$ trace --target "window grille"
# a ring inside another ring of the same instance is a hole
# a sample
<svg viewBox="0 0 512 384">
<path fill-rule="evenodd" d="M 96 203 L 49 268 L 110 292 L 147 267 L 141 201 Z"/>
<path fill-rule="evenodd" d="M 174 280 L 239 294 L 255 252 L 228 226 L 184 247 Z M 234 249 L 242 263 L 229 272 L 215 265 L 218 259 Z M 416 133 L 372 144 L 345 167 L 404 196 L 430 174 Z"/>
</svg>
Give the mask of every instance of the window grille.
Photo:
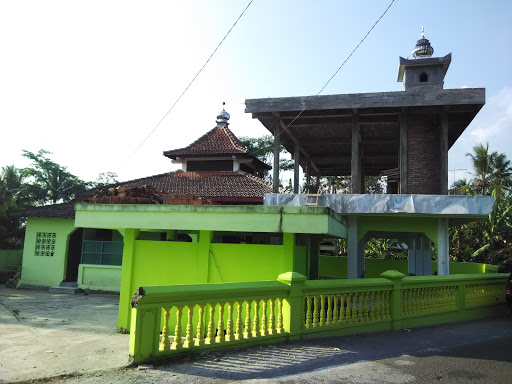
<svg viewBox="0 0 512 384">
<path fill-rule="evenodd" d="M 56 233 L 38 232 L 36 236 L 36 243 L 35 256 L 54 256 L 55 245 L 56 239 Z"/>
</svg>

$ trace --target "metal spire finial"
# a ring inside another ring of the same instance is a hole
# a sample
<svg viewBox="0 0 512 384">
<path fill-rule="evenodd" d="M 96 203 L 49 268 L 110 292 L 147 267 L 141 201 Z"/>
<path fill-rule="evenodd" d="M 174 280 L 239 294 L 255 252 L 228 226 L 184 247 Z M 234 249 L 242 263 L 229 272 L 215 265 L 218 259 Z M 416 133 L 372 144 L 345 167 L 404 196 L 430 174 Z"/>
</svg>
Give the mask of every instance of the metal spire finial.
<svg viewBox="0 0 512 384">
<path fill-rule="evenodd" d="M 417 41 L 415 49 L 411 52 L 415 59 L 416 58 L 427 58 L 432 56 L 434 52 L 434 50 L 429 41 L 429 40 L 424 37 L 424 28 L 422 25 L 421 32 L 421 38 Z"/>
<path fill-rule="evenodd" d="M 230 119 L 230 115 L 229 113 L 225 111 L 224 107 L 226 103 L 224 101 L 222 104 L 223 106 L 222 111 L 218 114 L 216 122 L 217 123 L 217 127 L 226 127 L 229 125 L 228 120 Z"/>
</svg>

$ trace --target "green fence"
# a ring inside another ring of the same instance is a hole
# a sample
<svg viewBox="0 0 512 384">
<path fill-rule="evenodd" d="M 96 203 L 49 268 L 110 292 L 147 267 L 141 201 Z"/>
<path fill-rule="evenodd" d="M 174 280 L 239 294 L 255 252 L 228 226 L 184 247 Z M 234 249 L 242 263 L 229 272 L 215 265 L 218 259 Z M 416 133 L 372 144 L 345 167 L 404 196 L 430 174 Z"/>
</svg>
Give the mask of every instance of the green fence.
<svg viewBox="0 0 512 384">
<path fill-rule="evenodd" d="M 365 277 L 379 277 L 381 273 L 391 269 L 400 271 L 401 273 L 408 274 L 408 260 L 392 260 L 365 258 Z M 319 274 L 324 277 L 347 278 L 347 257 L 343 256 L 319 256 Z M 450 275 L 463 274 L 468 274 L 493 273 L 497 272 L 498 266 L 480 263 L 464 262 L 449 262 Z M 437 261 L 432 261 L 432 274 L 437 270 Z"/>
<path fill-rule="evenodd" d="M 23 265 L 22 264 L 23 252 L 23 250 L 0 250 L 0 271 L 7 269 L 10 267 L 14 267 Z"/>
<path fill-rule="evenodd" d="M 179 353 L 306 338 L 324 337 L 356 333 L 397 329 L 480 318 L 494 315 L 504 310 L 506 274 L 409 277 L 395 270 L 383 272 L 380 278 L 345 280 L 308 280 L 298 273 L 290 272 L 280 275 L 277 281 L 140 287 L 132 300 L 132 319 L 130 341 L 130 355 L 134 362 L 152 360 Z"/>
</svg>

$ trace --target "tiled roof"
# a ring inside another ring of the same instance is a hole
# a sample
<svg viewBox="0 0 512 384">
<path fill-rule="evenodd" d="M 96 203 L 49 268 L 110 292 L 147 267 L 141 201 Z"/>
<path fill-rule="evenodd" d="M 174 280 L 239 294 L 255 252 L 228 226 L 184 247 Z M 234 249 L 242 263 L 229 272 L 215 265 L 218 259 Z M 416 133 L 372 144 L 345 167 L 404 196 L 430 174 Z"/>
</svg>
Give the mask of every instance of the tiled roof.
<svg viewBox="0 0 512 384">
<path fill-rule="evenodd" d="M 232 132 L 226 127 L 216 127 L 198 139 L 188 146 L 184 148 L 166 151 L 164 153 L 165 156 L 174 159 L 178 156 L 202 156 L 225 155 L 248 154 L 248 150 Z"/>
<path fill-rule="evenodd" d="M 272 185 L 258 177 L 254 176 L 242 171 L 233 172 L 231 171 L 208 171 L 186 172 L 177 171 L 148 177 L 125 182 L 118 184 L 127 187 L 131 187 L 147 185 L 151 185 L 158 191 L 168 194 L 190 194 L 202 197 L 259 197 L 263 198 L 264 194 L 272 192 Z"/>
<path fill-rule="evenodd" d="M 35 207 L 14 211 L 9 213 L 9 215 L 17 216 L 30 217 L 41 217 L 64 218 L 75 218 L 75 212 L 74 208 L 75 202 L 71 200 L 71 202 Z"/>
<path fill-rule="evenodd" d="M 145 185 L 150 185 L 163 194 L 186 194 L 215 199 L 230 198 L 231 202 L 243 204 L 247 198 L 261 198 L 262 203 L 264 194 L 272 192 L 272 185 L 258 177 L 242 171 L 209 171 L 187 172 L 176 171 L 109 185 L 108 187 L 124 186 L 129 187 L 141 187 Z M 52 217 L 75 218 L 74 202 L 64 203 L 32 208 L 15 212 L 18 216 L 35 217 Z M 91 195 L 92 190 L 85 194 Z"/>
</svg>

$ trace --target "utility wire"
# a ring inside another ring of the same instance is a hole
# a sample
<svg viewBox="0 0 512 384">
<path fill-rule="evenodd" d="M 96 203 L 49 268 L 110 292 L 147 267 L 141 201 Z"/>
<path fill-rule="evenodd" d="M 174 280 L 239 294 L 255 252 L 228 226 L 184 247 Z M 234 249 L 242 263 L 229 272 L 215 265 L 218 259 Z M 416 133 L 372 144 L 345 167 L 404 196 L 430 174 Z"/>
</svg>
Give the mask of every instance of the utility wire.
<svg viewBox="0 0 512 384">
<path fill-rule="evenodd" d="M 136 153 L 155 131 L 174 108 L 196 79 L 208 63 L 230 33 L 247 10 L 254 0 L 250 0 L 245 8 L 231 27 L 227 32 L 220 42 L 206 61 L 180 95 L 174 103 L 170 108 L 164 115 L 156 125 L 136 149 L 132 152 L 128 158 L 129 159 Z"/>
<path fill-rule="evenodd" d="M 372 31 L 388 11 L 393 4 L 395 0 L 392 0 L 388 6 L 372 26 L 361 40 L 343 62 L 329 79 L 323 86 L 317 94 L 313 96 L 313 100 L 317 98 L 338 73 L 349 59 L 350 59 L 355 52 L 366 39 Z M 281 130 L 280 134 L 273 136 L 276 138 L 285 132 L 302 114 L 307 108 L 306 105 L 285 128 Z M 280 117 L 275 117 L 271 125 L 272 127 L 279 118 Z M 262 149 L 256 151 L 249 154 L 253 155 L 261 151 Z"/>
</svg>

